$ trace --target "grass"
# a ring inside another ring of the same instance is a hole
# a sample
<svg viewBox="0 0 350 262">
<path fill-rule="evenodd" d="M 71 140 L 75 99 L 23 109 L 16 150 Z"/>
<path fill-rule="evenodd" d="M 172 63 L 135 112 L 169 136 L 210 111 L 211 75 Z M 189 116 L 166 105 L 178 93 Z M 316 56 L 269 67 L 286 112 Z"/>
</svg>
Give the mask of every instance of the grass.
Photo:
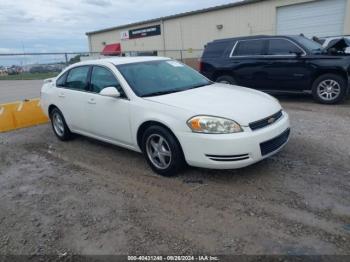
<svg viewBox="0 0 350 262">
<path fill-rule="evenodd" d="M 0 76 L 0 80 L 41 80 L 54 77 L 58 75 L 60 73 L 55 72 L 52 72 L 48 73 L 23 73 L 15 75 Z"/>
</svg>

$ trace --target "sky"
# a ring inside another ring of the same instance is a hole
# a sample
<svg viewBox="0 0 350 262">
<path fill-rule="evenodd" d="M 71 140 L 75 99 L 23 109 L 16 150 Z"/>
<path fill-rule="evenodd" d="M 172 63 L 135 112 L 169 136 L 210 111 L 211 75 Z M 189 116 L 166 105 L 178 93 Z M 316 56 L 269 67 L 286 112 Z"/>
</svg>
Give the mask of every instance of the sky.
<svg viewBox="0 0 350 262">
<path fill-rule="evenodd" d="M 88 51 L 88 45 L 85 33 L 91 31 L 169 15 L 189 11 L 235 2 L 240 0 L 124 0 L 0 0 L 0 53 L 47 52 L 75 52 Z"/>
</svg>

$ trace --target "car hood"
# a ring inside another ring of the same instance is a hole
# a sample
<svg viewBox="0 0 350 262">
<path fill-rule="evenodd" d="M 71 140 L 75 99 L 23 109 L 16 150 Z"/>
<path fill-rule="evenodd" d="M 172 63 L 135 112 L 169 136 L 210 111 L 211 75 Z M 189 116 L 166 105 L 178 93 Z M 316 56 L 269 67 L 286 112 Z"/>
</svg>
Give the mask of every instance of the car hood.
<svg viewBox="0 0 350 262">
<path fill-rule="evenodd" d="M 144 98 L 147 100 L 176 107 L 190 111 L 194 115 L 208 115 L 222 117 L 234 120 L 235 121 L 244 126 L 248 126 L 252 122 L 266 118 L 278 112 L 281 108 L 281 107 L 277 100 L 267 94 L 251 89 L 237 86 L 215 83 L 217 84 L 210 85 L 203 87 L 166 95 Z"/>
<path fill-rule="evenodd" d="M 334 53 L 338 52 L 343 53 L 345 53 L 347 48 L 349 48 L 350 46 L 350 40 L 346 38 L 342 38 L 335 40 L 331 41 L 325 49 L 327 52 Z"/>
</svg>

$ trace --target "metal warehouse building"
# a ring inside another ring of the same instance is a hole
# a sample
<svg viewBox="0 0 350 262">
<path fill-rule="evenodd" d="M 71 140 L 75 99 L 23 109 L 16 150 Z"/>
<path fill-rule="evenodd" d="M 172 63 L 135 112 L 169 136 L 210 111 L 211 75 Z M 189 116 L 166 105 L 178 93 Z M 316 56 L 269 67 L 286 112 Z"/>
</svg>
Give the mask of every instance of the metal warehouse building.
<svg viewBox="0 0 350 262">
<path fill-rule="evenodd" d="M 155 54 L 186 59 L 199 56 L 198 52 L 203 49 L 206 43 L 215 39 L 239 36 L 266 34 L 303 34 L 310 37 L 315 36 L 322 37 L 327 36 L 350 35 L 350 0 L 246 0 L 240 2 L 159 18 L 87 33 L 90 52 L 101 52 L 106 55 L 120 51 L 130 53 L 137 51 L 147 53 L 151 52 Z M 181 52 L 172 50 L 186 50 Z"/>
</svg>

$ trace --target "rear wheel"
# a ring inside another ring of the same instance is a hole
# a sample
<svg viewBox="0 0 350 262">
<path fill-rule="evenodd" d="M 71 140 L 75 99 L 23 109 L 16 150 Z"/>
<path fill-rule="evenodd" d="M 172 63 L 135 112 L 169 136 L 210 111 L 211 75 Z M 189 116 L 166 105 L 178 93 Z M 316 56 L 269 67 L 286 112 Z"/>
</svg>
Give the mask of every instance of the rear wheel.
<svg viewBox="0 0 350 262">
<path fill-rule="evenodd" d="M 219 76 L 216 80 L 217 83 L 221 83 L 226 84 L 236 85 L 237 83 L 233 77 L 231 76 L 226 75 L 222 76 Z"/>
<path fill-rule="evenodd" d="M 312 89 L 312 93 L 315 100 L 321 103 L 326 104 L 333 104 L 338 103 L 345 99 L 347 91 L 346 81 L 343 77 L 333 74 L 325 74 L 316 79 L 313 85 Z"/>
<path fill-rule="evenodd" d="M 54 108 L 50 113 L 50 117 L 53 130 L 55 134 L 60 140 L 65 141 L 69 140 L 72 138 L 72 134 L 67 125 L 64 118 L 62 113 L 61 112 L 58 108 Z"/>
<path fill-rule="evenodd" d="M 150 126 L 144 133 L 142 139 L 142 146 L 143 152 L 146 158 L 148 163 L 153 171 L 163 176 L 173 176 L 179 173 L 185 166 L 185 162 L 182 150 L 180 145 L 172 133 L 165 128 L 160 126 Z"/>
</svg>

